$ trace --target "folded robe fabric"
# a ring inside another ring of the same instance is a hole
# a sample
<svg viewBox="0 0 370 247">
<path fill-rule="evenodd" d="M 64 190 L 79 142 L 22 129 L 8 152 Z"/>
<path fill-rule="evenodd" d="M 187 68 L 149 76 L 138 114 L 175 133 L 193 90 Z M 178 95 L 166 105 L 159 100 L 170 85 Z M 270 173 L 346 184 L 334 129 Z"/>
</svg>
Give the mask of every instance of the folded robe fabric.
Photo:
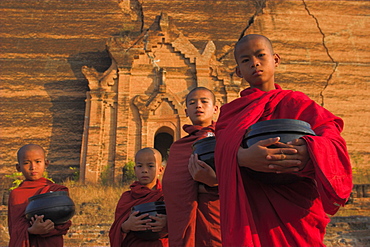
<svg viewBox="0 0 370 247">
<path fill-rule="evenodd" d="M 118 201 L 115 213 L 115 220 L 111 227 L 109 232 L 110 244 L 113 247 L 125 246 L 126 247 L 132 246 L 139 247 L 151 246 L 156 247 L 168 246 L 168 238 L 163 238 L 158 240 L 148 241 L 137 238 L 132 232 L 126 233 L 121 232 L 121 226 L 129 217 L 132 212 L 132 207 L 138 205 L 145 203 L 159 201 L 163 201 L 162 185 L 159 180 L 157 180 L 156 189 L 152 190 L 136 181 L 130 185 L 130 190 L 123 193 L 119 201 Z"/>
<path fill-rule="evenodd" d="M 198 194 L 198 189 L 199 183 L 194 181 L 188 169 L 189 158 L 193 151 L 192 144 L 197 140 L 207 137 L 209 132 L 214 132 L 215 123 L 207 127 L 197 125 L 184 125 L 182 129 L 189 134 L 173 143 L 170 148 L 169 157 L 163 178 L 163 188 L 166 204 L 169 238 L 169 242 L 170 246 L 191 246 L 221 246 L 219 220 L 219 202 L 218 195 L 206 194 Z"/>
<path fill-rule="evenodd" d="M 28 198 L 40 194 L 46 193 L 52 191 L 68 191 L 68 188 L 64 186 L 56 184 L 44 178 L 41 178 L 35 181 L 25 181 L 17 188 L 11 191 L 9 198 L 8 209 L 8 221 L 10 240 L 9 247 L 38 247 L 48 246 L 63 247 L 63 235 L 65 235 L 71 225 L 71 220 L 63 224 L 55 225 L 55 229 L 47 234 L 39 235 L 33 235 L 28 233 L 28 229 L 31 225 L 29 220 L 26 219 L 25 214 L 25 210 L 28 204 Z"/>
<path fill-rule="evenodd" d="M 351 192 L 352 184 L 351 168 L 345 142 L 340 135 L 343 127 L 343 121 L 319 105 L 302 93 L 282 89 L 276 84 L 276 89 L 266 92 L 253 88 L 249 88 L 241 92 L 241 97 L 223 106 L 216 126 L 216 140 L 215 162 L 218 173 L 220 199 L 221 205 L 221 227 L 224 246 L 303 246 L 323 246 L 323 238 L 328 220 L 326 213 L 333 214 L 339 209 L 340 205 L 344 205 Z M 303 177 L 298 181 L 290 184 L 272 185 L 254 178 L 246 168 L 239 168 L 237 160 L 237 152 L 247 128 L 257 122 L 266 120 L 283 119 L 297 119 L 309 122 L 317 136 L 303 136 L 307 144 L 310 160 L 304 169 L 296 175 Z"/>
</svg>

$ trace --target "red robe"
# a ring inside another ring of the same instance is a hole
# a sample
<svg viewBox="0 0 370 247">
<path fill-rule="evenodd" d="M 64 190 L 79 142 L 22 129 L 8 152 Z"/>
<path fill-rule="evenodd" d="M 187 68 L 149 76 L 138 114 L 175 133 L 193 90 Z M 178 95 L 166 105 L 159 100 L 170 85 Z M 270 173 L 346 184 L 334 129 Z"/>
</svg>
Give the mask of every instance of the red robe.
<svg viewBox="0 0 370 247">
<path fill-rule="evenodd" d="M 126 247 L 146 247 L 148 246 L 153 247 L 157 247 L 168 246 L 168 239 L 164 238 L 157 240 L 151 241 L 147 241 L 137 238 L 132 232 L 124 233 L 121 231 L 121 227 L 122 223 L 126 221 L 129 217 L 132 211 L 132 207 L 141 204 L 151 202 L 159 201 L 163 201 L 163 196 L 161 183 L 157 179 L 157 189 L 153 190 L 148 188 L 137 181 L 130 185 L 130 190 L 123 193 L 119 201 L 118 201 L 115 213 L 115 220 L 111 227 L 109 232 L 110 244 L 113 247 L 125 246 Z"/>
<path fill-rule="evenodd" d="M 343 121 L 319 105 L 302 93 L 282 89 L 276 84 L 277 89 L 267 92 L 249 88 L 240 93 L 242 97 L 222 106 L 216 129 L 216 141 L 215 161 L 218 174 L 220 199 L 221 203 L 221 225 L 223 242 L 223 246 L 303 246 L 323 246 L 323 240 L 326 226 L 329 220 L 325 213 L 333 214 L 339 209 L 340 205 L 344 205 L 352 190 L 352 180 L 350 163 L 345 142 L 340 135 L 343 127 Z M 307 143 L 309 155 L 311 159 L 304 169 L 298 174 L 303 178 L 299 181 L 291 184 L 279 185 L 266 184 L 257 179 L 253 178 L 247 170 L 238 166 L 237 157 L 237 152 L 247 128 L 258 121 L 282 118 L 303 120 L 310 123 L 317 136 L 307 136 L 303 137 Z"/>
<path fill-rule="evenodd" d="M 189 135 L 180 139 L 171 145 L 169 157 L 163 178 L 163 190 L 166 202 L 167 217 L 170 246 L 188 246 L 192 247 L 209 246 L 221 246 L 221 238 L 219 213 L 220 209 L 218 193 L 208 193 L 198 194 L 199 183 L 194 181 L 188 169 L 189 158 L 193 151 L 192 144 L 197 140 L 206 137 L 208 132 L 214 132 L 214 124 L 210 126 L 205 127 L 194 125 L 184 125 L 183 128 Z"/>
<path fill-rule="evenodd" d="M 29 220 L 26 219 L 25 214 L 25 210 L 28 204 L 28 198 L 32 197 L 32 196 L 53 191 L 68 191 L 68 188 L 64 186 L 56 184 L 44 178 L 40 178 L 39 180 L 33 181 L 25 181 L 17 188 L 11 191 L 9 198 L 8 209 L 8 221 L 10 240 L 9 247 L 34 247 L 38 246 L 42 247 L 47 246 L 63 247 L 63 235 L 65 235 L 71 225 L 71 221 L 59 225 L 55 225 L 55 229 L 47 234 L 37 235 L 29 234 L 28 229 L 31 225 Z"/>
</svg>

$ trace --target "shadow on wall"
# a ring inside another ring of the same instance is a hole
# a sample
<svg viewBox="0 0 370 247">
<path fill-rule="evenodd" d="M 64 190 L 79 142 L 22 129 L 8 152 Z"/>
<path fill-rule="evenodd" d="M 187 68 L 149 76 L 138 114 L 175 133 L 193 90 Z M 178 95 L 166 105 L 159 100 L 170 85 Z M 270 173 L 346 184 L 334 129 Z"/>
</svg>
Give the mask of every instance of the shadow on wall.
<svg viewBox="0 0 370 247">
<path fill-rule="evenodd" d="M 73 55 L 72 55 L 68 58 L 68 62 L 77 80 L 85 80 L 85 78 L 81 71 L 82 66 L 94 67 L 98 72 L 105 72 L 110 66 L 112 62 L 110 57 L 107 51 L 103 49 L 103 51 L 80 53 Z"/>
<path fill-rule="evenodd" d="M 81 71 L 82 66 L 94 67 L 99 72 L 103 72 L 108 69 L 111 63 L 111 59 L 106 51 L 97 51 L 99 52 L 80 53 L 75 55 L 71 55 L 68 59 L 69 65 L 74 74 L 70 76 L 75 78 L 75 80 L 56 81 L 44 84 L 46 92 L 49 94 L 52 106 L 49 110 L 52 116 L 52 129 L 48 154 L 51 165 L 48 169 L 49 176 L 53 178 L 55 182 L 60 182 L 73 175 L 74 171 L 69 168 L 79 168 L 80 156 L 84 123 L 86 91 L 89 90 L 87 81 Z"/>
</svg>

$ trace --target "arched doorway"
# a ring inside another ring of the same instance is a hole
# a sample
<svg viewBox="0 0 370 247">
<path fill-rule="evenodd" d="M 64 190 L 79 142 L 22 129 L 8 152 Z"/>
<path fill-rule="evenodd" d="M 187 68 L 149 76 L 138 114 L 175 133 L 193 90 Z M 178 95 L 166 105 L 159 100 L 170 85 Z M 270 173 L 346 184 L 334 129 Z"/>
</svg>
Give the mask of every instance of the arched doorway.
<svg viewBox="0 0 370 247">
<path fill-rule="evenodd" d="M 171 128 L 167 127 L 160 127 L 162 128 L 158 129 L 155 135 L 154 142 L 154 148 L 155 148 L 160 151 L 161 155 L 162 153 L 163 160 L 167 160 L 168 158 L 169 149 L 174 139 L 174 132 Z"/>
</svg>

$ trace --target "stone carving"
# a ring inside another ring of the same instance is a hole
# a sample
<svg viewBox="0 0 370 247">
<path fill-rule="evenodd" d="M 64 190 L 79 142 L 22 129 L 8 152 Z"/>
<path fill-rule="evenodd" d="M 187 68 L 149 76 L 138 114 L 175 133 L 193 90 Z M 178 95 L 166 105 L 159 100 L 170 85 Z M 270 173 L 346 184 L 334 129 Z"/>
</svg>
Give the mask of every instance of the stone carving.
<svg viewBox="0 0 370 247">
<path fill-rule="evenodd" d="M 94 90 L 107 89 L 115 84 L 115 83 L 117 79 L 117 67 L 115 61 L 113 60 L 111 65 L 109 69 L 103 73 L 97 73 L 96 69 L 85 66 L 82 67 L 82 72 L 85 76 L 88 81 L 90 90 Z"/>
</svg>

